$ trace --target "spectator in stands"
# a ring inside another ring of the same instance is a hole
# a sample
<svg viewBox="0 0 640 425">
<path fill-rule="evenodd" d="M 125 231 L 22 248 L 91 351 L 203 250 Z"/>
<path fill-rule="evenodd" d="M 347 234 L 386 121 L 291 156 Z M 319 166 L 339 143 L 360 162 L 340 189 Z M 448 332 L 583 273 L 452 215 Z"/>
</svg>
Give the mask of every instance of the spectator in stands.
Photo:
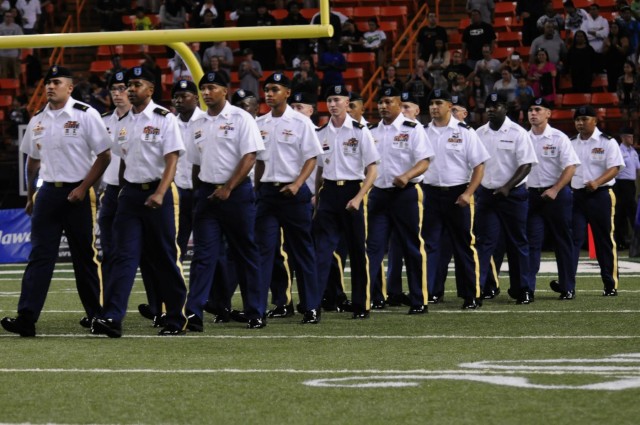
<svg viewBox="0 0 640 425">
<path fill-rule="evenodd" d="M 307 54 L 309 51 L 309 39 L 282 39 L 281 44 L 283 56 L 287 65 L 291 65 L 292 61 L 296 54 L 301 53 Z M 297 1 L 290 1 L 287 5 L 288 15 L 281 21 L 280 25 L 308 25 L 310 21 L 300 14 L 300 8 Z"/>
<path fill-rule="evenodd" d="M 482 21 L 480 11 L 476 9 L 471 11 L 471 23 L 468 27 L 464 29 L 462 37 L 463 51 L 463 57 L 466 58 L 467 64 L 471 69 L 475 68 L 475 63 L 483 58 L 482 49 L 483 45 L 490 45 L 492 50 L 495 45 L 496 35 L 492 26 Z"/>
<path fill-rule="evenodd" d="M 383 66 L 385 61 L 385 54 L 386 34 L 379 27 L 377 20 L 375 19 L 368 19 L 368 31 L 363 34 L 363 49 L 367 52 L 372 52 L 376 54 L 376 60 L 377 66 Z"/>
<path fill-rule="evenodd" d="M 567 55 L 566 67 L 571 77 L 572 87 L 572 92 L 579 93 L 590 93 L 593 79 L 593 75 L 596 71 L 595 61 L 597 56 L 594 50 L 589 44 L 586 33 L 580 30 L 575 33 L 572 45 Z"/>
<path fill-rule="evenodd" d="M 486 89 L 486 93 L 490 93 L 494 84 L 500 77 L 499 71 L 501 66 L 500 61 L 492 57 L 492 50 L 490 45 L 486 45 L 482 47 L 482 59 L 476 62 L 476 65 L 474 71 L 470 77 L 479 76 Z"/>
<path fill-rule="evenodd" d="M 20 69 L 21 49 L 0 49 L 0 78 L 19 78 L 20 74 Z M 16 35 L 23 35 L 22 27 L 15 23 L 14 13 L 9 10 L 3 12 L 3 21 L 0 25 L 0 37 Z"/>
<path fill-rule="evenodd" d="M 471 112 L 470 120 L 476 127 L 485 123 L 486 121 L 486 111 L 485 102 L 487 95 L 487 90 L 480 77 L 476 76 L 472 77 L 470 85 L 461 75 L 457 75 L 457 83 L 452 86 L 452 95 L 457 95 L 459 104 L 468 106 L 468 108 Z"/>
<path fill-rule="evenodd" d="M 527 76 L 527 70 L 525 66 L 519 53 L 514 51 L 511 55 L 507 57 L 501 65 L 501 69 L 509 69 L 513 77 L 516 81 L 520 76 Z"/>
<path fill-rule="evenodd" d="M 509 68 L 505 68 L 500 71 L 502 78 L 495 82 L 492 92 L 495 92 L 503 96 L 507 99 L 507 114 L 512 120 L 517 121 L 519 118 L 519 111 L 516 106 L 516 100 L 515 93 L 517 86 L 517 79 L 513 77 Z"/>
<path fill-rule="evenodd" d="M 537 23 L 538 19 L 544 14 L 544 3 L 540 0 L 517 0 L 516 11 L 517 21 L 522 22 L 523 44 L 525 46 L 530 46 L 532 42 L 539 34 Z"/>
<path fill-rule="evenodd" d="M 629 39 L 620 25 L 619 21 L 614 21 L 610 23 L 610 31 L 608 37 L 605 39 L 603 49 L 604 68 L 606 71 L 608 83 L 608 92 L 616 91 L 618 79 L 623 73 L 623 66 L 628 56 L 630 44 Z"/>
<path fill-rule="evenodd" d="M 210 12 L 214 20 L 220 16 L 220 12 L 216 6 L 213 0 L 205 0 L 201 5 L 197 5 L 192 9 L 196 12 L 197 16 L 203 17 L 205 13 Z M 224 17 L 224 13 L 222 14 Z"/>
<path fill-rule="evenodd" d="M 637 17 L 638 16 L 640 16 L 640 0 L 632 0 L 630 4 L 629 5 L 633 14 Z"/>
<path fill-rule="evenodd" d="M 197 20 L 197 23 L 193 23 L 193 18 L 191 26 L 194 28 L 215 28 L 216 25 L 213 13 L 209 10 L 206 10 L 201 18 Z M 209 48 L 214 45 L 214 42 L 206 41 L 201 41 L 200 44 L 200 49 L 199 53 L 203 56 L 205 51 Z"/>
<path fill-rule="evenodd" d="M 127 0 L 97 0 L 96 5 L 96 11 L 97 11 L 100 23 L 100 27 L 102 31 L 119 31 L 123 29 L 123 24 L 122 17 L 128 14 L 131 1 Z"/>
<path fill-rule="evenodd" d="M 442 40 L 447 47 L 448 41 L 448 36 L 445 28 L 441 26 L 437 25 L 437 15 L 433 12 L 429 12 L 427 16 L 427 25 L 421 28 L 416 40 L 417 43 L 416 48 L 416 57 L 427 61 L 435 49 L 435 44 L 436 40 Z"/>
<path fill-rule="evenodd" d="M 36 58 L 33 54 L 28 54 L 24 61 L 26 65 L 26 81 L 28 87 L 35 87 L 38 83 L 42 76 L 42 70 L 40 60 Z"/>
<path fill-rule="evenodd" d="M 150 18 L 145 14 L 145 9 L 142 7 L 137 7 L 135 13 L 136 11 L 133 25 L 133 29 L 138 31 L 147 30 L 153 30 L 154 28 Z"/>
<path fill-rule="evenodd" d="M 255 40 L 251 42 L 251 48 L 254 52 L 255 60 L 259 62 L 262 65 L 263 69 L 271 70 L 275 69 L 277 56 L 276 40 Z M 258 3 L 257 8 L 257 13 L 255 21 L 255 26 L 262 27 L 262 26 L 275 27 L 277 24 L 275 19 L 268 11 L 266 3 Z"/>
<path fill-rule="evenodd" d="M 379 81 L 379 88 L 391 86 L 401 92 L 404 90 L 404 83 L 398 78 L 397 73 L 396 67 L 392 65 L 388 65 L 385 72 L 385 77 Z"/>
<path fill-rule="evenodd" d="M 315 72 L 312 59 L 308 56 L 301 58 L 299 69 L 294 74 L 292 85 L 293 92 L 303 92 L 317 95 L 320 87 L 320 80 Z"/>
<path fill-rule="evenodd" d="M 544 4 L 544 8 L 545 12 L 538 20 L 536 24 L 539 32 L 541 33 L 544 31 L 544 27 L 547 22 L 551 22 L 554 28 L 555 32 L 559 33 L 563 29 L 565 24 L 564 19 L 560 14 L 556 13 L 553 6 L 553 2 L 551 0 L 547 0 Z"/>
<path fill-rule="evenodd" d="M 629 52 L 628 50 L 629 59 L 635 62 L 637 57 L 640 37 L 640 23 L 633 17 L 631 8 L 627 6 L 622 8 L 620 12 L 620 17 L 616 21 L 620 28 L 621 32 L 625 33 L 629 40 Z M 609 30 L 612 30 L 611 25 Z"/>
<path fill-rule="evenodd" d="M 465 78 L 469 76 L 473 70 L 463 61 L 463 55 L 461 51 L 457 50 L 452 53 L 451 58 L 451 62 L 449 66 L 444 69 L 444 75 L 448 82 L 450 87 L 452 87 L 456 80 L 458 74 L 462 74 Z"/>
<path fill-rule="evenodd" d="M 223 27 L 225 23 L 225 11 L 227 9 L 225 0 L 201 0 L 192 2 L 190 16 L 191 14 L 190 25 L 191 27 L 196 28 Z"/>
<path fill-rule="evenodd" d="M 107 111 L 111 108 L 111 101 L 110 94 L 106 86 L 105 82 L 101 80 L 98 76 L 92 75 L 89 80 L 91 91 L 89 100 L 89 104 L 94 108 L 101 114 Z"/>
<path fill-rule="evenodd" d="M 435 89 L 447 89 L 448 83 L 443 74 L 445 69 L 450 65 L 450 53 L 446 48 L 445 42 L 438 38 L 435 42 L 435 51 L 431 54 L 427 63 L 427 69 L 429 72 Z"/>
<path fill-rule="evenodd" d="M 344 79 L 342 74 L 346 69 L 346 61 L 344 55 L 338 51 L 339 40 L 331 39 L 329 42 L 328 49 L 320 55 L 318 63 L 318 69 L 324 72 L 321 84 L 321 92 L 325 93 L 327 88 L 331 86 L 344 84 Z"/>
<path fill-rule="evenodd" d="M 429 74 L 426 68 L 426 62 L 422 59 L 418 59 L 414 70 L 407 78 L 405 85 L 405 91 L 409 92 L 418 101 L 421 111 L 428 111 L 428 106 L 426 102 L 427 96 L 431 91 L 434 88 L 432 83 L 429 78 Z M 448 86 L 445 86 L 444 89 L 448 89 Z"/>
<path fill-rule="evenodd" d="M 236 22 L 236 27 L 249 27 L 257 25 L 257 12 L 253 0 L 240 0 L 236 2 L 236 8 L 230 15 L 230 19 Z M 247 48 L 253 48 L 253 41 L 247 40 L 242 40 L 239 42 L 241 51 Z"/>
<path fill-rule="evenodd" d="M 18 145 L 19 133 L 19 126 L 28 124 L 30 117 L 26 107 L 27 99 L 22 96 L 15 96 L 12 101 L 12 105 L 9 111 L 8 118 L 10 125 L 8 129 L 9 135 L 14 145 Z"/>
<path fill-rule="evenodd" d="M 528 74 L 529 81 L 533 89 L 535 97 L 542 97 L 549 102 L 554 103 L 556 96 L 556 82 L 557 70 L 555 64 L 550 61 L 548 52 L 544 49 L 539 49 L 536 53 L 535 60 L 530 64 Z"/>
<path fill-rule="evenodd" d="M 317 46 L 317 52 L 320 56 L 327 48 L 330 40 L 335 40 L 339 43 L 342 35 L 341 33 L 342 25 L 348 18 L 343 14 L 330 9 L 329 22 L 333 27 L 334 31 L 333 35 L 330 39 L 324 38 L 319 40 Z M 312 16 L 311 20 L 311 24 L 317 25 L 320 24 L 320 13 L 318 12 Z"/>
<path fill-rule="evenodd" d="M 548 54 L 550 62 L 561 67 L 567 51 L 566 46 L 559 34 L 555 30 L 555 25 L 548 21 L 544 26 L 544 33 L 532 41 L 530 52 L 530 64 L 535 61 L 537 53 L 540 49 L 544 49 Z"/>
<path fill-rule="evenodd" d="M 471 13 L 472 10 L 479 10 L 481 14 L 481 18 L 484 23 L 492 24 L 494 20 L 495 3 L 494 0 L 467 0 L 466 8 L 468 13 Z"/>
<path fill-rule="evenodd" d="M 221 41 L 217 42 L 214 42 L 212 46 L 206 49 L 203 54 L 202 61 L 203 68 L 207 71 L 209 70 L 210 60 L 211 57 L 215 56 L 219 58 L 221 67 L 229 73 L 234 64 L 234 58 L 232 50 L 228 47 L 226 41 Z"/>
<path fill-rule="evenodd" d="M 186 28 L 186 10 L 181 0 L 165 0 L 163 4 L 160 7 L 159 18 L 162 29 L 182 29 Z"/>
<path fill-rule="evenodd" d="M 16 9 L 19 11 L 22 17 L 22 28 L 25 35 L 36 33 L 38 26 L 38 22 L 41 16 L 41 2 L 38 0 L 18 0 L 15 4 Z"/>
<path fill-rule="evenodd" d="M 220 58 L 217 56 L 211 56 L 209 62 L 209 71 L 212 72 L 218 72 L 223 74 L 224 76 L 226 81 L 230 81 L 230 76 L 229 72 L 225 69 L 221 67 Z"/>
<path fill-rule="evenodd" d="M 240 88 L 246 91 L 249 91 L 258 94 L 260 86 L 259 81 L 263 74 L 261 63 L 254 59 L 253 51 L 248 48 L 243 51 L 245 58 L 239 65 L 238 75 L 240 79 Z"/>
<path fill-rule="evenodd" d="M 565 15 L 565 23 L 564 27 L 567 33 L 567 40 L 571 40 L 576 31 L 580 29 L 583 21 L 588 18 L 588 13 L 584 9 L 580 9 L 575 7 L 573 1 L 569 0 L 564 3 Z"/>
<path fill-rule="evenodd" d="M 606 19 L 599 15 L 599 6 L 595 3 L 589 7 L 589 13 L 586 20 L 583 21 L 581 28 L 587 35 L 588 41 L 591 46 L 597 54 L 602 53 L 604 42 L 609 33 L 609 24 Z"/>
<path fill-rule="evenodd" d="M 361 52 L 365 51 L 363 47 L 364 41 L 363 37 L 363 33 L 358 29 L 353 19 L 349 19 L 345 21 L 342 27 L 342 35 L 340 41 L 340 51 L 344 53 L 355 52 Z"/>
<path fill-rule="evenodd" d="M 620 109 L 624 119 L 628 122 L 633 122 L 633 127 L 637 128 L 639 98 L 640 96 L 640 83 L 634 63 L 628 60 L 623 64 L 623 74 L 618 78 L 616 91 L 618 96 Z"/>
<path fill-rule="evenodd" d="M 515 93 L 515 108 L 518 113 L 518 117 L 517 121 L 522 122 L 527 120 L 529 106 L 534 98 L 534 93 L 533 89 L 529 84 L 527 76 L 520 76 L 517 80 L 517 85 Z"/>
</svg>

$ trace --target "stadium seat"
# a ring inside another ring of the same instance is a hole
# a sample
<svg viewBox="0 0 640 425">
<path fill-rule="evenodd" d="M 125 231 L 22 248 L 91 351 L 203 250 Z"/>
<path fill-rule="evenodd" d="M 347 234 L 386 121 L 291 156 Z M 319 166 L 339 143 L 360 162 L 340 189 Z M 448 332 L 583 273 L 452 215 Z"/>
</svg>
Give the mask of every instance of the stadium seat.
<svg viewBox="0 0 640 425">
<path fill-rule="evenodd" d="M 10 95 L 14 96 L 18 94 L 20 90 L 20 80 L 16 78 L 15 79 L 11 78 L 4 78 L 0 80 L 0 94 L 6 95 Z"/>
<path fill-rule="evenodd" d="M 128 27 L 128 29 L 132 30 L 134 29 L 134 25 L 135 15 L 123 15 L 121 19 L 123 24 Z"/>
<path fill-rule="evenodd" d="M 352 7 L 360 6 L 360 4 L 359 0 L 333 0 L 331 5 L 336 6 L 332 9 L 340 9 L 349 7 L 354 8 Z"/>
<path fill-rule="evenodd" d="M 108 59 L 117 54 L 121 54 L 123 46 L 99 45 L 97 51 L 97 59 L 102 60 Z"/>
<path fill-rule="evenodd" d="M 288 15 L 288 10 L 286 9 L 275 9 L 270 11 L 271 15 L 275 18 L 278 23 Z"/>
<path fill-rule="evenodd" d="M 13 100 L 13 96 L 9 95 L 0 95 L 0 108 L 6 108 L 11 106 Z"/>
<path fill-rule="evenodd" d="M 107 71 L 111 69 L 112 69 L 113 65 L 111 61 L 109 60 L 97 60 L 92 62 L 89 70 L 91 73 L 102 74 Z M 125 66 L 124 64 L 121 65 Z"/>
<path fill-rule="evenodd" d="M 329 110 L 328 109 L 327 104 L 325 101 L 321 101 L 317 103 L 317 112 L 320 114 L 329 114 Z"/>
<path fill-rule="evenodd" d="M 325 115 L 323 116 L 318 117 L 318 126 L 322 126 L 329 122 L 330 117 Z"/>
<path fill-rule="evenodd" d="M 497 17 L 494 19 L 494 23 L 493 25 L 494 31 L 499 32 L 509 32 L 511 29 L 512 19 L 514 18 L 508 17 Z"/>
<path fill-rule="evenodd" d="M 343 74 L 345 84 L 351 84 L 356 91 L 360 91 L 363 86 L 363 68 L 348 68 Z"/>
<path fill-rule="evenodd" d="M 461 49 L 462 47 L 462 36 L 463 35 L 458 32 L 453 32 L 448 34 L 448 48 L 451 49 Z"/>
<path fill-rule="evenodd" d="M 300 9 L 300 14 L 304 17 L 309 20 L 317 13 L 318 13 L 320 9 L 318 8 L 302 8 L 304 9 Z"/>
<path fill-rule="evenodd" d="M 617 93 L 611 93 L 607 92 L 605 93 L 594 93 L 591 97 L 591 104 L 595 107 L 608 107 L 617 106 L 619 102 L 618 98 Z"/>
<path fill-rule="evenodd" d="M 395 21 L 405 29 L 407 25 L 407 18 L 408 10 L 406 6 L 384 6 L 380 8 L 380 21 L 388 21 L 390 20 Z"/>
<path fill-rule="evenodd" d="M 608 119 L 620 119 L 622 118 L 622 114 L 620 109 L 618 108 L 614 108 L 608 107 L 610 108 L 598 108 L 597 111 L 598 116 L 602 116 L 607 118 Z"/>
<path fill-rule="evenodd" d="M 551 113 L 550 119 L 553 121 L 560 120 L 573 120 L 574 109 L 554 109 Z"/>
<path fill-rule="evenodd" d="M 360 67 L 367 70 L 372 75 L 375 70 L 375 54 L 366 52 L 355 52 L 353 53 L 346 53 L 345 58 L 349 66 L 353 66 Z"/>
<path fill-rule="evenodd" d="M 516 8 L 516 2 L 505 2 L 501 1 L 495 3 L 495 7 L 494 11 L 495 17 L 510 17 L 515 18 Z"/>
<path fill-rule="evenodd" d="M 496 34 L 497 38 L 497 42 L 498 46 L 503 47 L 518 47 L 522 46 L 522 32 L 518 32 L 512 31 L 514 32 L 501 32 Z"/>
<path fill-rule="evenodd" d="M 563 95 L 562 106 L 566 108 L 579 107 L 585 105 L 590 104 L 592 96 L 590 93 L 568 93 Z"/>
<path fill-rule="evenodd" d="M 592 88 L 598 90 L 605 92 L 607 91 L 608 87 L 608 80 L 606 76 L 607 75 L 597 75 L 593 78 L 592 83 Z"/>
<path fill-rule="evenodd" d="M 492 53 L 492 57 L 501 61 L 503 61 L 508 57 L 514 52 L 514 48 L 512 47 L 496 47 Z"/>
<path fill-rule="evenodd" d="M 335 7 L 331 9 L 333 10 L 340 13 L 350 18 L 353 16 L 353 7 Z"/>
<path fill-rule="evenodd" d="M 261 102 L 259 105 L 259 115 L 264 115 L 270 112 L 271 109 L 270 108 L 266 103 Z"/>
<path fill-rule="evenodd" d="M 372 18 L 378 20 L 380 13 L 380 7 L 361 6 L 353 8 L 353 19 L 357 22 L 365 22 Z"/>
<path fill-rule="evenodd" d="M 121 60 L 121 65 L 125 68 L 132 68 L 141 64 L 142 60 L 140 59 L 125 59 Z"/>
<path fill-rule="evenodd" d="M 471 23 L 471 22 L 470 18 L 464 18 L 462 19 L 461 19 L 458 25 L 458 31 L 461 33 L 463 33 L 466 27 L 467 28 Z"/>
<path fill-rule="evenodd" d="M 379 23 L 380 29 L 385 32 L 388 39 L 387 46 L 392 46 L 396 42 L 397 38 L 397 32 L 398 26 L 397 22 L 393 21 L 383 21 Z"/>
</svg>

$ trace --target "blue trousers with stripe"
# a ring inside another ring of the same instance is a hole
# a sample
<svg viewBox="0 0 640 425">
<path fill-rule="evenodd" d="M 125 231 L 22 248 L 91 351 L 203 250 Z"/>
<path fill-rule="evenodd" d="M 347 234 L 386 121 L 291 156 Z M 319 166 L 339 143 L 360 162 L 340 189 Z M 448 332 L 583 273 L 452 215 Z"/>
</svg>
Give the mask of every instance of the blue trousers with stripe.
<svg viewBox="0 0 640 425">
<path fill-rule="evenodd" d="M 424 184 L 425 200 L 423 234 L 427 251 L 429 292 L 441 296 L 444 291 L 444 280 L 438 285 L 438 272 L 443 266 L 440 262 L 446 262 L 448 267 L 449 258 L 447 251 L 452 252 L 455 261 L 457 296 L 465 299 L 474 299 L 480 297 L 480 271 L 479 258 L 476 250 L 474 232 L 475 196 L 471 200 L 471 204 L 467 207 L 461 207 L 455 204 L 456 200 L 466 189 L 468 185 L 461 185 L 450 187 L 436 187 Z"/>
<path fill-rule="evenodd" d="M 18 314 L 31 322 L 37 322 L 44 305 L 58 256 L 61 237 L 64 230 L 69 245 L 78 293 L 86 315 L 90 318 L 95 317 L 100 312 L 102 292 L 102 280 L 97 250 L 95 246 L 96 197 L 93 188 L 89 189 L 83 202 L 71 203 L 67 199 L 71 191 L 80 184 L 66 184 L 62 187 L 57 187 L 52 183 L 45 182 L 36 194 L 31 223 L 31 241 L 32 247 L 22 281 L 21 293 L 18 304 Z"/>
<path fill-rule="evenodd" d="M 554 248 L 558 273 L 558 280 L 562 291 L 575 291 L 575 272 L 573 264 L 572 210 L 573 198 L 570 187 L 566 186 L 557 194 L 556 199 L 552 201 L 543 199 L 540 195 L 544 192 L 544 188 L 529 188 L 529 211 L 527 225 L 527 234 L 529 242 L 530 261 L 529 290 L 534 293 L 536 286 L 536 276 L 540 268 L 541 254 L 546 226 L 554 240 Z"/>
<path fill-rule="evenodd" d="M 143 205 L 148 197 L 154 193 L 155 188 L 144 189 L 138 185 L 126 183 L 118 195 L 118 206 L 112 229 L 115 252 L 115 256 L 105 291 L 106 295 L 102 317 L 119 322 L 124 318 L 137 270 L 143 256 L 153 263 L 155 278 L 153 284 L 159 301 L 165 304 L 167 326 L 183 329 L 187 323 L 184 312 L 187 290 L 178 256 L 177 231 L 179 216 L 179 202 L 177 189 L 173 182 L 165 194 L 161 207 L 152 209 Z"/>
<path fill-rule="evenodd" d="M 193 219 L 193 208 L 194 198 L 192 189 L 184 189 L 178 187 L 180 215 L 178 234 L 177 239 L 180 250 L 180 261 L 182 261 L 187 252 L 189 239 L 192 231 Z"/>
<path fill-rule="evenodd" d="M 616 198 L 611 187 L 601 187 L 593 192 L 589 192 L 585 189 L 573 190 L 573 243 L 574 247 L 573 256 L 573 271 L 577 273 L 580 250 L 584 244 L 587 234 L 587 224 L 591 225 L 595 245 L 597 261 L 600 267 L 602 281 L 606 289 L 617 289 L 619 280 L 617 248 L 614 238 L 614 225 Z"/>
<path fill-rule="evenodd" d="M 287 252 L 283 231 L 281 227 L 280 231 L 281 235 L 279 243 L 274 254 L 274 259 L 272 265 L 272 272 L 269 286 L 272 296 L 271 303 L 276 306 L 283 306 L 291 304 L 293 301 L 291 291 L 292 291 L 293 271 L 294 267 L 292 257 Z"/>
<path fill-rule="evenodd" d="M 270 183 L 261 183 L 259 190 L 256 223 L 256 238 L 260 252 L 261 264 L 262 300 L 266 306 L 268 298 L 268 292 L 273 273 L 275 255 L 281 246 L 281 228 L 284 235 L 285 242 L 295 268 L 300 301 L 304 311 L 320 307 L 321 294 L 318 290 L 315 250 L 312 235 L 311 193 L 307 185 L 303 184 L 296 195 L 292 197 L 285 196 L 280 192 L 281 186 L 275 186 Z"/>
<path fill-rule="evenodd" d="M 421 232 L 422 228 L 423 198 L 420 183 L 409 184 L 403 189 L 394 188 L 384 189 L 373 187 L 369 195 L 368 208 L 368 226 L 367 251 L 370 261 L 370 274 L 372 282 L 380 271 L 385 252 L 389 244 L 392 229 L 397 233 L 400 243 L 401 251 L 406 259 L 409 296 L 413 307 L 427 305 L 428 301 L 427 284 L 427 256 Z"/>
<path fill-rule="evenodd" d="M 505 238 L 509 266 L 510 288 L 518 294 L 529 290 L 529 244 L 526 233 L 528 206 L 528 192 L 524 184 L 512 189 L 507 197 L 493 194 L 494 190 L 480 186 L 477 192 L 477 211 L 476 218 L 477 244 L 480 261 L 480 283 L 483 288 L 491 267 L 490 262 L 498 244 L 501 230 Z"/>
<path fill-rule="evenodd" d="M 361 182 L 355 181 L 347 181 L 342 185 L 330 180 L 324 180 L 322 187 L 317 195 L 317 206 L 316 213 L 313 223 L 313 234 L 315 238 L 319 294 L 323 294 L 327 285 L 334 252 L 337 248 L 341 238 L 344 237 L 350 259 L 353 307 L 355 312 L 364 312 L 370 310 L 370 294 L 369 263 L 366 251 L 366 197 L 362 202 L 359 211 L 346 211 L 346 205 L 360 190 Z"/>
<path fill-rule="evenodd" d="M 202 183 L 196 191 L 196 201 L 193 226 L 194 244 L 194 254 L 191 266 L 189 295 L 186 309 L 201 318 L 203 317 L 203 309 L 211 290 L 212 281 L 221 255 L 223 234 L 228 244 L 229 253 L 237 265 L 238 278 L 241 290 L 245 292 L 243 296 L 244 310 L 248 318 L 263 318 L 266 306 L 261 297 L 262 292 L 259 268 L 259 251 L 255 239 L 255 221 L 256 217 L 255 194 L 251 183 L 248 179 L 232 191 L 228 199 L 224 201 L 212 201 L 207 198 L 216 190 L 215 185 Z"/>
</svg>

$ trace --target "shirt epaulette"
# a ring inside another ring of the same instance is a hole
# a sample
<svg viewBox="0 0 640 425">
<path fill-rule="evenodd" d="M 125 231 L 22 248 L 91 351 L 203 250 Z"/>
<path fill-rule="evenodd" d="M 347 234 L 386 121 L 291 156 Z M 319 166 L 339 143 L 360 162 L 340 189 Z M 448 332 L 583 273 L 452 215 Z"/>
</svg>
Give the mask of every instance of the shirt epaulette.
<svg viewBox="0 0 640 425">
<path fill-rule="evenodd" d="M 101 117 L 104 118 L 109 116 L 114 112 L 112 111 L 106 111 L 101 114 Z"/>
<path fill-rule="evenodd" d="M 363 129 L 365 126 L 362 124 L 354 120 L 353 122 L 353 126 L 359 129 Z"/>
<path fill-rule="evenodd" d="M 44 110 L 46 107 L 46 105 L 43 107 L 34 114 L 34 116 L 38 115 L 39 114 L 44 111 Z"/>
<path fill-rule="evenodd" d="M 368 123 L 367 126 L 369 130 L 374 130 L 372 129 L 378 128 L 376 127 L 380 124 L 378 123 L 372 124 L 374 123 Z"/>
<path fill-rule="evenodd" d="M 84 112 L 86 112 L 89 108 L 89 106 L 88 105 L 84 105 L 80 103 L 74 103 L 73 108 L 80 110 Z"/>
<path fill-rule="evenodd" d="M 164 116 L 166 116 L 170 113 L 168 110 L 161 108 L 158 107 L 153 110 L 154 113 Z"/>
<path fill-rule="evenodd" d="M 412 121 L 407 121 L 409 120 L 402 122 L 402 125 L 407 126 L 413 128 L 415 128 L 417 125 L 417 123 Z"/>
<path fill-rule="evenodd" d="M 472 127 L 470 125 L 465 122 L 459 122 L 458 125 L 466 129 L 471 129 Z"/>
<path fill-rule="evenodd" d="M 601 135 L 610 140 L 613 139 L 613 136 L 610 135 L 605 133 L 601 133 Z"/>
<path fill-rule="evenodd" d="M 317 132 L 322 130 L 328 126 L 328 122 L 323 125 L 317 128 L 316 129 Z"/>
<path fill-rule="evenodd" d="M 424 129 L 427 129 L 429 127 L 430 123 L 427 123 L 423 125 Z"/>
<path fill-rule="evenodd" d="M 578 137 L 578 135 L 576 135 L 572 137 L 571 136 L 570 140 L 576 140 Z"/>
</svg>

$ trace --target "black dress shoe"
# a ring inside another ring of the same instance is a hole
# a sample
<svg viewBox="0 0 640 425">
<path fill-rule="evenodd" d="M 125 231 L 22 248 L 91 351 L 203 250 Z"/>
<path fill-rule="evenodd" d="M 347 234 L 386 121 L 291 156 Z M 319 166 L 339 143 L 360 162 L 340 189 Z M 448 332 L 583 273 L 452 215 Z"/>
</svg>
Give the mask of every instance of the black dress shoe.
<svg viewBox="0 0 640 425">
<path fill-rule="evenodd" d="M 386 302 L 382 300 L 375 300 L 374 302 L 373 300 L 371 307 L 372 309 L 381 310 L 385 308 L 386 304 Z"/>
<path fill-rule="evenodd" d="M 352 317 L 352 319 L 360 319 L 360 320 L 369 318 L 370 314 L 370 312 L 368 311 L 365 311 L 361 312 L 353 312 Z"/>
<path fill-rule="evenodd" d="M 185 335 L 186 333 L 185 329 L 180 329 L 173 326 L 167 326 L 158 332 L 159 337 L 160 336 L 178 336 Z"/>
<path fill-rule="evenodd" d="M 415 306 L 411 307 L 408 311 L 408 315 L 417 315 L 424 314 L 428 313 L 428 307 L 424 305 L 420 305 L 422 306 Z"/>
<path fill-rule="evenodd" d="M 324 296 L 321 302 L 321 308 L 326 311 L 336 311 L 338 307 L 338 305 L 336 301 L 332 299 L 329 299 L 325 297 Z"/>
<path fill-rule="evenodd" d="M 519 294 L 517 291 L 511 288 L 510 287 L 507 291 L 508 294 L 510 298 L 515 299 L 517 300 L 520 295 Z"/>
<path fill-rule="evenodd" d="M 576 295 L 575 296 L 575 291 L 571 290 L 573 291 L 562 292 L 559 297 L 559 300 L 571 300 L 575 299 Z"/>
<path fill-rule="evenodd" d="M 91 328 L 91 322 L 92 320 L 87 317 L 82 317 L 84 318 L 80 319 L 79 323 L 81 327 L 89 329 Z"/>
<path fill-rule="evenodd" d="M 528 291 L 522 291 L 521 295 L 516 299 L 516 304 L 519 305 L 526 305 L 531 303 L 532 301 L 530 294 Z"/>
<path fill-rule="evenodd" d="M 35 324 L 21 316 L 19 316 L 16 318 L 4 317 L 0 322 L 2 327 L 9 332 L 18 334 L 22 337 L 35 337 L 36 333 L 35 328 Z"/>
<path fill-rule="evenodd" d="M 162 314 L 160 315 L 156 315 L 153 319 L 153 327 L 155 328 L 164 327 L 166 323 L 166 314 Z"/>
<path fill-rule="evenodd" d="M 387 299 L 386 301 L 387 305 L 396 307 L 404 305 L 409 306 L 411 306 L 411 301 L 407 293 L 396 293 L 394 294 L 389 294 Z"/>
<path fill-rule="evenodd" d="M 92 322 L 91 331 L 92 334 L 100 335 L 102 334 L 106 335 L 110 338 L 120 338 L 122 335 L 122 328 L 120 323 L 112 320 L 114 319 L 104 319 L 94 318 Z"/>
<path fill-rule="evenodd" d="M 305 311 L 303 308 L 301 303 L 297 303 L 299 304 L 296 304 L 296 308 L 297 312 L 303 315 L 304 315 Z"/>
<path fill-rule="evenodd" d="M 156 316 L 152 311 L 149 304 L 139 304 L 138 306 L 138 310 L 142 317 L 143 317 L 149 320 L 154 320 Z"/>
<path fill-rule="evenodd" d="M 207 300 L 207 301 L 204 306 L 203 309 L 205 312 L 215 315 L 219 314 L 219 310 L 215 308 L 215 306 Z"/>
<path fill-rule="evenodd" d="M 338 312 L 353 312 L 353 305 L 351 301 L 347 299 L 344 299 L 337 305 L 336 310 Z"/>
<path fill-rule="evenodd" d="M 320 311 L 315 309 L 311 309 L 306 312 L 305 313 L 301 322 L 303 324 L 318 324 L 320 321 Z"/>
<path fill-rule="evenodd" d="M 606 287 L 603 291 L 602 296 L 607 297 L 613 297 L 617 296 L 617 289 L 613 288 L 607 289 Z"/>
<path fill-rule="evenodd" d="M 266 320 L 259 318 L 251 318 L 253 319 L 248 319 L 247 326 L 248 329 L 257 329 L 264 328 L 266 325 Z"/>
<path fill-rule="evenodd" d="M 218 313 L 214 318 L 214 323 L 226 323 L 230 322 L 230 310 L 226 308 L 222 309 L 224 310 L 218 312 Z"/>
<path fill-rule="evenodd" d="M 267 312 L 267 318 L 284 318 L 292 316 L 295 314 L 293 307 L 293 303 L 288 305 L 282 305 L 275 308 Z"/>
<path fill-rule="evenodd" d="M 244 311 L 232 309 L 229 313 L 229 316 L 231 320 L 242 323 L 246 323 L 250 320 L 246 317 Z"/>
<path fill-rule="evenodd" d="M 489 289 L 485 290 L 482 294 L 482 298 L 485 299 L 493 299 L 499 295 L 501 291 L 500 288 L 497 288 L 493 289 Z"/>
<path fill-rule="evenodd" d="M 434 295 L 429 297 L 428 302 L 430 304 L 438 304 L 443 302 L 444 298 L 444 296 L 442 295 Z"/>
<path fill-rule="evenodd" d="M 564 291 L 562 291 L 558 280 L 551 280 L 549 284 L 551 290 L 558 293 L 562 293 Z"/>
<path fill-rule="evenodd" d="M 471 298 L 469 299 L 465 299 L 465 300 L 461 308 L 464 310 L 469 309 L 469 310 L 473 310 L 477 309 L 482 305 L 477 302 L 475 298 Z"/>
<path fill-rule="evenodd" d="M 187 325 L 187 329 L 192 332 L 203 332 L 204 328 L 203 324 L 203 320 L 195 314 L 188 314 L 187 319 L 188 320 Z M 160 332 L 164 332 L 163 331 L 168 328 L 166 327 Z"/>
</svg>

